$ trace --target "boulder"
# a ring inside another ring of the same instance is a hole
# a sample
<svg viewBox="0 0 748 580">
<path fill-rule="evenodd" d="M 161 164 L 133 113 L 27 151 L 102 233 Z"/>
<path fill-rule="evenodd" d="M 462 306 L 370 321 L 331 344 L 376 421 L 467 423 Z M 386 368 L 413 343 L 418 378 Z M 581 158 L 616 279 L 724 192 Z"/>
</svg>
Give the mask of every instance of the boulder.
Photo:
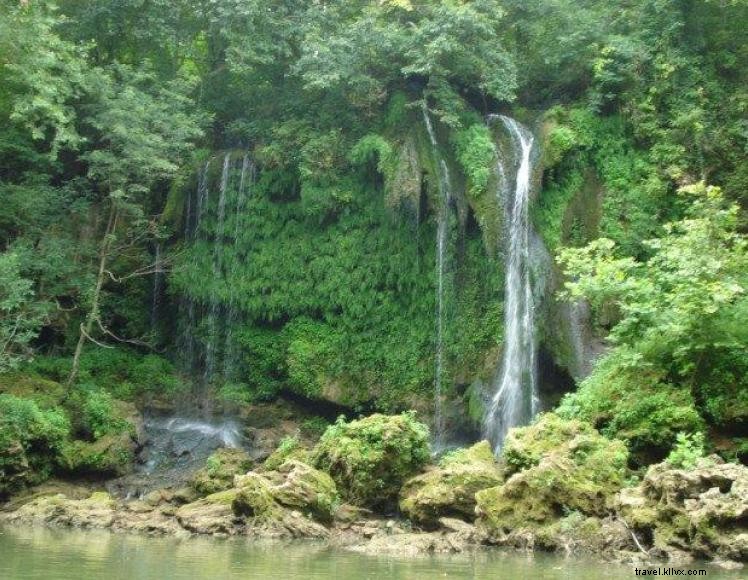
<svg viewBox="0 0 748 580">
<path fill-rule="evenodd" d="M 309 513 L 314 519 L 327 523 L 331 522 L 339 501 L 338 493 L 335 483 L 329 475 L 297 460 L 289 460 L 279 467 L 277 472 L 283 475 L 283 482 L 272 487 L 272 494 L 276 501 L 286 507 L 299 510 L 304 513 Z"/>
<path fill-rule="evenodd" d="M 200 495 L 204 496 L 228 490 L 233 486 L 235 476 L 247 472 L 252 466 L 252 462 L 247 453 L 243 450 L 231 448 L 223 448 L 216 451 L 208 457 L 205 467 L 194 473 L 189 482 L 190 486 Z"/>
<path fill-rule="evenodd" d="M 313 465 L 331 475 L 344 499 L 352 503 L 373 508 L 381 508 L 393 504 L 404 481 L 419 472 L 429 460 L 428 427 L 417 421 L 413 413 L 405 413 L 400 415 L 392 416 L 377 414 L 361 419 L 348 422 L 341 419 L 327 429 L 312 453 Z"/>
<path fill-rule="evenodd" d="M 209 495 L 197 501 L 181 506 L 175 513 L 177 520 L 182 527 L 191 532 L 199 534 L 230 534 L 235 533 L 235 519 L 233 503 L 239 491 L 233 489 Z"/>
<path fill-rule="evenodd" d="M 697 557 L 733 561 L 748 561 L 748 466 L 725 462 L 717 456 L 699 459 L 694 469 L 677 469 L 666 463 L 651 466 L 641 484 L 635 488 L 623 490 L 617 497 L 615 508 L 640 538 L 651 538 L 652 551 L 671 557 L 681 552 L 689 552 Z"/>
<path fill-rule="evenodd" d="M 588 425 L 575 421 L 564 421 L 552 414 L 543 415 L 531 426 L 512 430 L 507 438 L 504 455 L 510 477 L 501 485 L 476 493 L 476 511 L 482 524 L 492 533 L 505 533 L 518 528 L 536 528 L 556 522 L 566 514 L 576 512 L 586 516 L 604 517 L 608 512 L 610 503 L 623 484 L 627 471 L 627 451 L 624 442 L 608 440 Z"/>
<path fill-rule="evenodd" d="M 454 517 L 470 521 L 475 520 L 476 493 L 482 490 L 498 486 L 502 483 L 502 477 L 494 458 L 490 445 L 487 441 L 483 441 L 470 448 L 458 451 L 445 457 L 437 468 L 412 478 L 406 482 L 400 492 L 400 510 L 416 524 L 428 528 L 436 528 L 439 524 L 439 518 Z"/>
</svg>

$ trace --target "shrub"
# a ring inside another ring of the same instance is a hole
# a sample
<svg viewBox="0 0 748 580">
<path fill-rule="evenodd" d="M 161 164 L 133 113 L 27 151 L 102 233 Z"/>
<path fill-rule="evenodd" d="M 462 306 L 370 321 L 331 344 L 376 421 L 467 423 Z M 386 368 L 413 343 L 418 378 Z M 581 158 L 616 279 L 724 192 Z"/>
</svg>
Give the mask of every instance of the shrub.
<svg viewBox="0 0 748 580">
<path fill-rule="evenodd" d="M 697 460 L 705 456 L 704 443 L 704 434 L 700 432 L 690 434 L 681 432 L 677 434 L 677 440 L 675 445 L 665 461 L 673 467 L 685 469 L 692 469 L 696 466 Z"/>
<path fill-rule="evenodd" d="M 38 483 L 46 479 L 52 471 L 56 457 L 70 433 L 70 424 L 61 410 L 43 410 L 33 401 L 9 395 L 0 395 L 0 496 L 8 495 L 28 484 Z"/>
</svg>

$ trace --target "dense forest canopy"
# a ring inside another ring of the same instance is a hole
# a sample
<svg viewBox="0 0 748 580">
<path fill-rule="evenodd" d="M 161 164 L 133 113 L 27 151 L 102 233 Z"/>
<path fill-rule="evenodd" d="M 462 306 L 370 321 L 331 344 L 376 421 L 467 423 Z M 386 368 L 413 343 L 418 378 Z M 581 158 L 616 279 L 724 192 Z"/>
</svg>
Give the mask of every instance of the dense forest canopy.
<svg viewBox="0 0 748 580">
<path fill-rule="evenodd" d="M 503 298 L 502 215 L 496 195 L 496 162 L 503 145 L 486 116 L 505 112 L 533 127 L 542 146 L 531 217 L 551 257 L 546 273 L 557 296 L 545 296 L 540 341 L 551 391 L 574 390 L 561 403 L 560 413 L 590 421 L 607 436 L 623 438 L 641 464 L 664 458 L 682 434 L 707 433 L 707 444 L 744 460 L 748 446 L 748 315 L 747 288 L 748 130 L 748 3 L 743 0 L 536 0 L 272 0 L 61 0 L 57 2 L 0 0 L 0 384 L 16 385 L 24 377 L 65 383 L 63 401 L 72 406 L 72 426 L 41 404 L 40 426 L 52 449 L 70 434 L 106 433 L 112 401 L 172 392 L 188 380 L 208 383 L 227 403 L 248 403 L 288 395 L 350 411 L 418 409 L 427 414 L 433 409 L 436 234 L 442 160 L 452 176 L 445 276 L 445 395 L 473 425 L 480 420 L 478 389 L 494 371 L 502 343 Z M 577 376 L 559 317 L 561 301 L 583 298 L 591 305 L 591 332 L 605 343 L 605 353 L 589 376 Z M 2 400 L 18 426 L 30 416 L 20 398 Z M 438 146 L 432 148 L 423 117 L 434 121 Z"/>
</svg>

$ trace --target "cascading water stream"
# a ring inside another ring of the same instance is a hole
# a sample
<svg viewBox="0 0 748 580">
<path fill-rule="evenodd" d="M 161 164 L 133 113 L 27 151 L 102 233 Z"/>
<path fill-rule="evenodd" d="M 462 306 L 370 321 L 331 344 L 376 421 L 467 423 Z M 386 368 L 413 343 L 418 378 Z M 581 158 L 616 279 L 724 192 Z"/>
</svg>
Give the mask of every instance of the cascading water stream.
<svg viewBox="0 0 748 580">
<path fill-rule="evenodd" d="M 449 230 L 449 205 L 452 199 L 451 186 L 451 180 L 447 164 L 439 154 L 438 143 L 426 105 L 422 107 L 424 120 L 432 147 L 435 162 L 438 167 L 440 200 L 437 217 L 437 234 L 436 243 L 437 265 L 437 294 L 435 368 L 435 390 L 434 397 L 435 401 L 434 418 L 434 448 L 438 450 L 444 446 L 444 432 L 445 428 L 442 405 L 443 373 L 444 369 L 444 326 L 445 304 L 445 282 L 447 258 L 447 245 Z"/>
<path fill-rule="evenodd" d="M 239 311 L 236 304 L 236 295 L 235 286 L 230 283 L 229 288 L 229 304 L 226 316 L 226 329 L 223 371 L 224 378 L 229 379 L 233 376 L 236 365 L 236 352 L 233 339 L 233 329 L 239 317 Z M 245 191 L 246 183 L 249 182 L 249 190 L 247 195 L 251 195 L 255 179 L 255 168 L 246 153 L 243 157 L 234 217 L 234 243 L 236 244 L 243 224 L 242 215 L 245 203 Z M 236 259 L 230 261 L 228 275 L 230 280 L 234 278 Z"/>
<path fill-rule="evenodd" d="M 538 410 L 535 331 L 533 291 L 530 272 L 531 260 L 531 224 L 529 218 L 529 201 L 531 189 L 532 161 L 534 138 L 528 130 L 513 119 L 503 116 L 498 116 L 511 138 L 516 168 L 516 177 L 513 185 L 506 177 L 507 172 L 501 159 L 498 165 L 500 202 L 504 201 L 508 242 L 506 257 L 504 343 L 502 367 L 495 384 L 495 392 L 484 420 L 484 432 L 496 452 L 500 449 L 508 430 L 513 427 L 528 423 Z"/>
<path fill-rule="evenodd" d="M 229 181 L 231 158 L 230 153 L 226 153 L 224 157 L 219 193 L 217 225 L 213 245 L 213 261 L 212 268 L 214 280 L 219 280 L 221 276 L 222 258 L 224 235 L 224 229 L 226 209 L 226 197 Z M 220 303 L 216 296 L 211 296 L 208 324 L 208 335 L 205 360 L 204 378 L 207 383 L 213 378 L 217 348 L 219 311 Z"/>
<path fill-rule="evenodd" d="M 150 317 L 151 332 L 155 332 L 159 317 L 159 309 L 161 297 L 163 289 L 163 269 L 161 253 L 161 243 L 155 243 L 154 262 L 154 277 L 152 293 L 152 297 Z"/>
</svg>

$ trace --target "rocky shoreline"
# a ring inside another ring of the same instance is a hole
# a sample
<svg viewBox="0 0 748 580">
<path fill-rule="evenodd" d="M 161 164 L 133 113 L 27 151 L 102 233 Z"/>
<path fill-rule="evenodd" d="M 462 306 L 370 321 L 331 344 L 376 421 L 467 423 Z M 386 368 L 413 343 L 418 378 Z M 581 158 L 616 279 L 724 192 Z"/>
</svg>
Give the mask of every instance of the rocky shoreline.
<svg viewBox="0 0 748 580">
<path fill-rule="evenodd" d="M 403 555 L 464 552 L 491 546 L 555 552 L 568 555 L 595 555 L 605 560 L 640 565 L 664 563 L 678 566 L 706 560 L 733 570 L 748 560 L 748 467 L 713 456 L 697 459 L 694 464 L 683 468 L 663 462 L 636 473 L 628 467 L 628 451 L 623 443 L 603 437 L 589 425 L 546 413 L 530 426 L 510 431 L 498 462 L 486 441 L 447 453 L 435 463 L 428 450 L 428 430 L 409 413 L 395 416 L 374 415 L 350 422 L 337 421 L 316 443 L 285 437 L 272 453 L 268 450 L 259 456 L 234 448 L 218 448 L 197 471 L 191 468 L 172 480 L 148 473 L 91 484 L 51 481 L 17 494 L 0 509 L 0 524 L 64 527 L 157 535 L 308 539 L 363 553 Z"/>
</svg>

